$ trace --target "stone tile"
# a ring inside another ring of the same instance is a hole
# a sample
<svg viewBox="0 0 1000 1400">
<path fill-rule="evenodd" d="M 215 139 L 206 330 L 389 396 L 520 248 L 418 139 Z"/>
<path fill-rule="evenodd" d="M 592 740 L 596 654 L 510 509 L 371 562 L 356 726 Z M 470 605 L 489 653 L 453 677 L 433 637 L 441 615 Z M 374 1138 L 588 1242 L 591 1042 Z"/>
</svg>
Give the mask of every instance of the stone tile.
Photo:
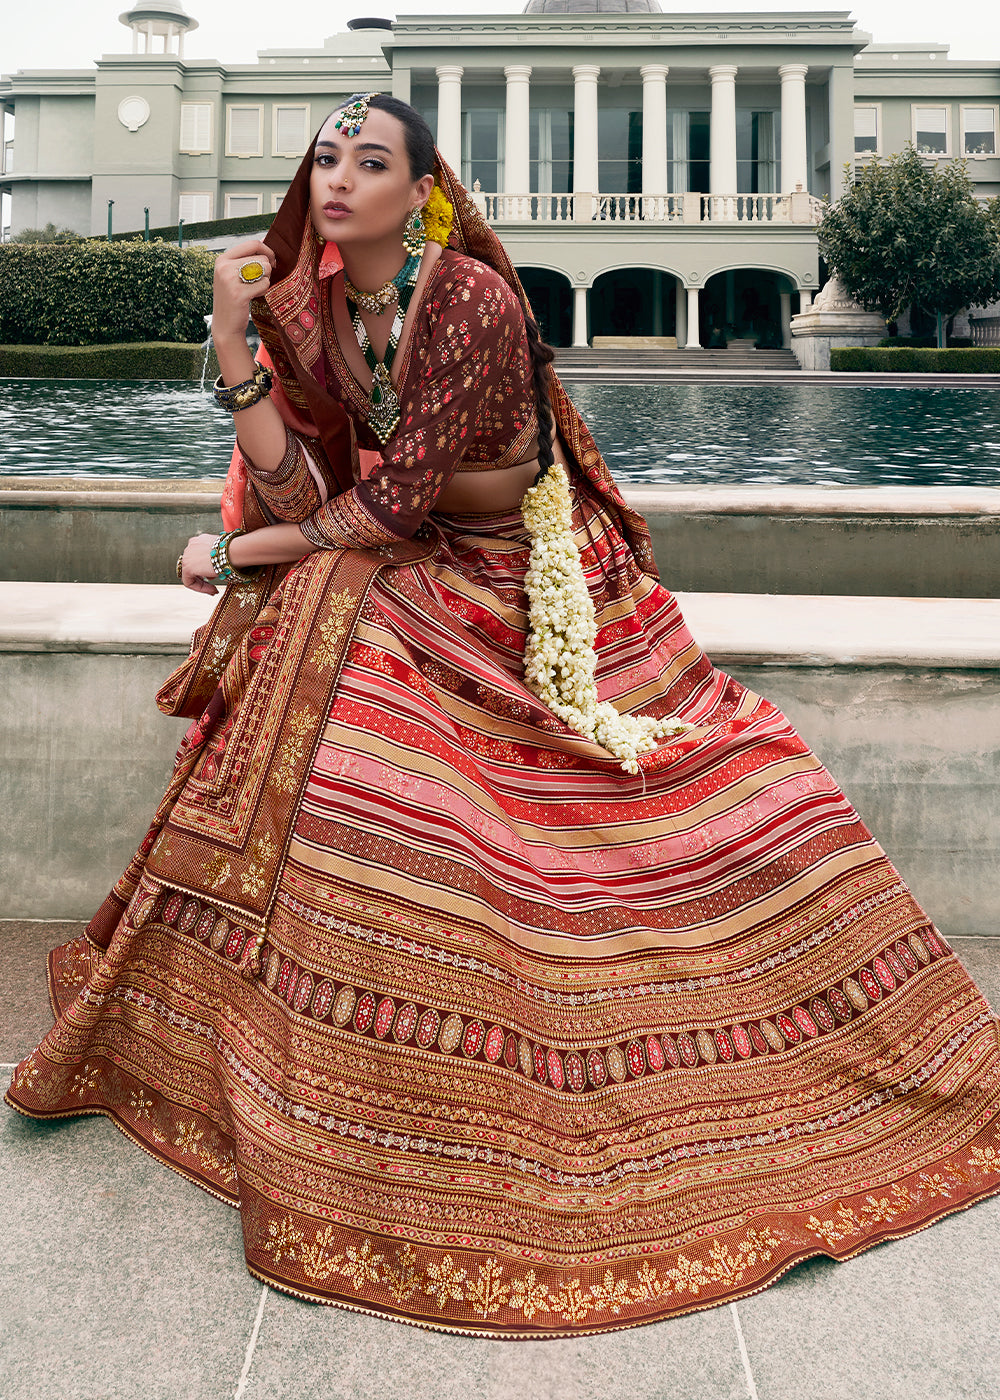
<svg viewBox="0 0 1000 1400">
<path fill-rule="evenodd" d="M 992 1198 L 906 1239 L 883 1244 L 844 1264 L 817 1258 L 797 1267 L 771 1289 L 737 1304 L 759 1400 L 780 1400 L 792 1394 L 844 1396 L 854 1400 L 970 1400 L 996 1396 L 1000 1387 L 1000 1334 L 996 1320 L 997 1298 L 1000 1294 L 1000 1199 Z"/>
<path fill-rule="evenodd" d="M 46 958 L 51 949 L 79 935 L 84 929 L 83 923 L 0 920 L 0 1062 L 19 1062 L 51 1028 L 53 1019 L 47 993 Z"/>
<path fill-rule="evenodd" d="M 272 1292 L 269 1296 L 243 1400 L 368 1400 L 375 1393 L 393 1396 L 432 1395 L 439 1400 L 510 1400 L 517 1395 L 529 1400 L 732 1400 L 746 1400 L 747 1388 L 730 1309 L 724 1307 L 618 1333 L 570 1339 L 513 1343 L 445 1335 L 336 1309 L 306 1304 Z"/>
<path fill-rule="evenodd" d="M 0 1276 L 0 1394 L 7 1400 L 226 1400 L 235 1394 L 262 1287 L 245 1272 L 238 1214 L 155 1162 L 100 1118 L 37 1124 L 4 1108 L 0 1113 L 0 1213 L 5 1221 L 4 1266 Z"/>
</svg>

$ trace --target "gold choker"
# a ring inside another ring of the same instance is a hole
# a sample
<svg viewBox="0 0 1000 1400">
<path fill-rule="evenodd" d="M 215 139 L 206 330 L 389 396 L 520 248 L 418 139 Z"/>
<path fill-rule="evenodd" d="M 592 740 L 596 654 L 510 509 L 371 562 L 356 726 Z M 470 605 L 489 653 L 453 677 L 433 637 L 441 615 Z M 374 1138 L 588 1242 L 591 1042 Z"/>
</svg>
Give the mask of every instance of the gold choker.
<svg viewBox="0 0 1000 1400">
<path fill-rule="evenodd" d="M 380 315 L 391 305 L 398 300 L 401 288 L 411 282 L 415 264 L 419 263 L 419 259 L 411 255 L 394 277 L 388 280 L 377 290 L 369 292 L 357 288 L 348 277 L 345 270 L 344 285 L 347 298 L 363 310 L 373 314 Z"/>
</svg>

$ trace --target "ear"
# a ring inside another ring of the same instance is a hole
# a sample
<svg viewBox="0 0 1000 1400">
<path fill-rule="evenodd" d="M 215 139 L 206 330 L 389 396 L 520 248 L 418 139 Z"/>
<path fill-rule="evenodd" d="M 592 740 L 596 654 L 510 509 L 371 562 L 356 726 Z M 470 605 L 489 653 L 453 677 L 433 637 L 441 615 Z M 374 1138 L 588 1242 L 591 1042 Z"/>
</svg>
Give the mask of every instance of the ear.
<svg viewBox="0 0 1000 1400">
<path fill-rule="evenodd" d="M 424 205 L 429 198 L 434 186 L 434 178 L 433 174 L 426 174 L 414 187 L 414 197 L 421 207 Z"/>
</svg>

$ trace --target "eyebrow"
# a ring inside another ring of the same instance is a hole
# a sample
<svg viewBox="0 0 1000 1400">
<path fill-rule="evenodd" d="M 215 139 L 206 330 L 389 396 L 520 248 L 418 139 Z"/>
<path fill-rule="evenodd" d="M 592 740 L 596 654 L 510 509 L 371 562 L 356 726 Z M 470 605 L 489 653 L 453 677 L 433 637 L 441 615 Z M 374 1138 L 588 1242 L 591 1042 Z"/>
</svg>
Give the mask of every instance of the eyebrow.
<svg viewBox="0 0 1000 1400">
<path fill-rule="evenodd" d="M 391 156 L 395 153 L 389 148 L 376 143 L 365 143 L 353 144 L 353 149 L 367 151 L 379 151 Z M 328 147 L 332 149 L 339 149 L 338 143 L 331 141 L 318 141 L 316 144 L 317 148 L 322 147 Z"/>
</svg>

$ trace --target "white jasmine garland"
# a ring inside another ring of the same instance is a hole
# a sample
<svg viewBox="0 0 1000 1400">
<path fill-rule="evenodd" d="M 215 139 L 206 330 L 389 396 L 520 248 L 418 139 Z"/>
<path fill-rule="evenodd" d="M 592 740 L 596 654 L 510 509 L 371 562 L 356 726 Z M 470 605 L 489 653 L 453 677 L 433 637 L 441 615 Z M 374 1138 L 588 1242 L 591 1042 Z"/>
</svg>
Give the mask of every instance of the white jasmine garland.
<svg viewBox="0 0 1000 1400">
<path fill-rule="evenodd" d="M 574 731 L 596 742 L 622 761 L 623 771 L 638 774 L 638 754 L 655 750 L 657 739 L 690 731 L 693 726 L 679 720 L 619 713 L 611 703 L 598 700 L 595 678 L 597 659 L 595 651 L 596 618 L 573 533 L 571 492 L 565 470 L 555 463 L 541 480 L 527 491 L 522 502 L 522 516 L 532 538 L 532 547 L 525 582 L 529 603 L 529 630 L 525 654 L 525 678 L 528 688 Z"/>
</svg>

